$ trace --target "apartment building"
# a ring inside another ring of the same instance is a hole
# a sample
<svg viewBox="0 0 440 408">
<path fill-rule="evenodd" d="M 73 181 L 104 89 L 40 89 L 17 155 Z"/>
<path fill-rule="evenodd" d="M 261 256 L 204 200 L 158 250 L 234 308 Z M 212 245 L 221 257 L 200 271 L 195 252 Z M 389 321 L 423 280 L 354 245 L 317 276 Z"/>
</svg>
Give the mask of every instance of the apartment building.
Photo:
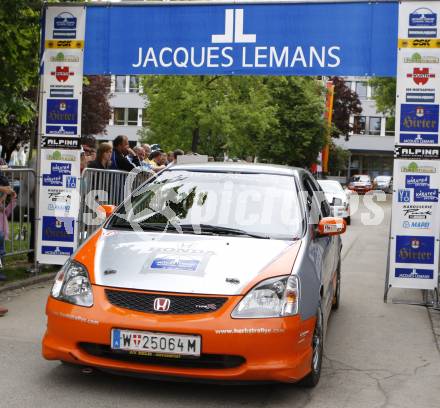
<svg viewBox="0 0 440 408">
<path fill-rule="evenodd" d="M 139 138 L 138 132 L 142 127 L 146 120 L 145 108 L 145 99 L 143 95 L 142 88 L 138 76 L 122 75 L 113 75 L 111 78 L 111 96 L 109 102 L 114 111 L 106 129 L 108 134 L 97 135 L 97 139 L 103 141 L 113 140 L 118 135 L 127 135 L 131 145 L 135 145 Z"/>
<path fill-rule="evenodd" d="M 380 175 L 392 175 L 393 169 L 394 143 L 394 129 L 386 130 L 393 124 L 386 122 L 391 119 L 381 113 L 377 112 L 375 102 L 373 98 L 373 89 L 368 84 L 368 78 L 364 77 L 344 77 L 346 84 L 354 91 L 358 94 L 362 107 L 362 114 L 350 117 L 350 122 L 353 126 L 353 131 L 349 136 L 348 142 L 344 138 L 334 139 L 335 144 L 351 152 L 351 156 L 347 168 L 346 174 L 340 175 L 349 177 L 354 174 L 368 174 L 373 177 Z"/>
</svg>

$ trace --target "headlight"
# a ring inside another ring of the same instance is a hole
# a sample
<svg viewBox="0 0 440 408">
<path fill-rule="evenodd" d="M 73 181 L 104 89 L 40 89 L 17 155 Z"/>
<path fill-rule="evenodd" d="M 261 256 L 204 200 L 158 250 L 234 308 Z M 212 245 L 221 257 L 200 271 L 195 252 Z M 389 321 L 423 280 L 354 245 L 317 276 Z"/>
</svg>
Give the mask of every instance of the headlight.
<svg viewBox="0 0 440 408">
<path fill-rule="evenodd" d="M 298 277 L 294 275 L 272 278 L 260 283 L 249 292 L 246 295 L 235 308 L 231 315 L 232 318 L 271 318 L 276 317 L 291 316 L 298 313 L 299 285 Z"/>
<path fill-rule="evenodd" d="M 51 293 L 53 297 L 59 300 L 81 306 L 89 307 L 93 305 L 93 298 L 92 289 L 86 268 L 79 263 L 69 260 L 66 263 L 57 274 Z"/>
</svg>

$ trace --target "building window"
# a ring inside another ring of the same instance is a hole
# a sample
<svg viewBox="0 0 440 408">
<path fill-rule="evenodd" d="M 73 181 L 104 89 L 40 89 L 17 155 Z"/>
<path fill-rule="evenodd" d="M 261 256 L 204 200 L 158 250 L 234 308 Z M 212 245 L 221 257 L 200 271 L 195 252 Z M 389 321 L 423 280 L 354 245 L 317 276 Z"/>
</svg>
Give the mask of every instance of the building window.
<svg viewBox="0 0 440 408">
<path fill-rule="evenodd" d="M 138 109 L 136 108 L 127 108 L 127 125 L 131 126 L 134 125 L 136 126 L 137 125 L 138 113 Z"/>
<path fill-rule="evenodd" d="M 366 128 L 366 117 L 364 116 L 356 116 L 354 117 L 353 130 L 354 134 L 365 134 Z"/>
<path fill-rule="evenodd" d="M 380 135 L 381 125 L 381 118 L 379 117 L 370 117 L 369 120 L 369 133 L 372 135 Z"/>
<path fill-rule="evenodd" d="M 367 82 L 363 81 L 364 82 L 356 82 L 356 92 L 359 98 L 362 99 L 366 99 L 367 97 Z"/>
<path fill-rule="evenodd" d="M 123 76 L 116 76 L 115 79 L 115 91 L 118 92 L 126 92 L 126 77 L 125 75 Z"/>
<path fill-rule="evenodd" d="M 138 93 L 139 91 L 139 77 L 135 76 L 130 76 L 129 79 L 129 92 L 132 93 Z"/>
<path fill-rule="evenodd" d="M 125 123 L 125 109 L 123 108 L 114 108 L 114 124 L 117 125 L 124 125 Z"/>
<path fill-rule="evenodd" d="M 113 109 L 114 113 L 114 125 L 131 126 L 137 126 L 138 124 L 138 109 L 136 108 L 115 108 Z"/>
</svg>

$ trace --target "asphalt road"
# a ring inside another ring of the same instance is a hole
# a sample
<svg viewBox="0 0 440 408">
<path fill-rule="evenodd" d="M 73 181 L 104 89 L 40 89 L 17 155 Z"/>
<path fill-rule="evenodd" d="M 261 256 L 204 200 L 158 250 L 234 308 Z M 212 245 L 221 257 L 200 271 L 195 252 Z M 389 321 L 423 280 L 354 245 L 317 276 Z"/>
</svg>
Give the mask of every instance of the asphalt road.
<svg viewBox="0 0 440 408">
<path fill-rule="evenodd" d="M 383 303 L 383 294 L 390 209 L 389 203 L 381 203 L 386 218 L 378 226 L 365 226 L 361 224 L 361 212 L 368 216 L 368 212 L 363 206 L 353 218 L 352 224 L 344 238 L 342 303 L 340 309 L 332 315 L 326 341 L 324 369 L 318 388 L 306 390 L 294 385 L 220 386 L 148 381 L 97 373 L 86 375 L 79 370 L 43 360 L 40 351 L 40 343 L 45 327 L 44 305 L 51 284 L 42 284 L 28 289 L 0 296 L 0 303 L 11 309 L 8 315 L 0 319 L 0 407 L 125 407 L 195 407 L 240 406 L 351 408 L 363 407 L 428 408 L 440 407 L 440 355 L 435 342 L 428 312 L 424 307 Z M 420 292 L 401 291 L 391 294 L 395 297 L 418 300 Z"/>
</svg>

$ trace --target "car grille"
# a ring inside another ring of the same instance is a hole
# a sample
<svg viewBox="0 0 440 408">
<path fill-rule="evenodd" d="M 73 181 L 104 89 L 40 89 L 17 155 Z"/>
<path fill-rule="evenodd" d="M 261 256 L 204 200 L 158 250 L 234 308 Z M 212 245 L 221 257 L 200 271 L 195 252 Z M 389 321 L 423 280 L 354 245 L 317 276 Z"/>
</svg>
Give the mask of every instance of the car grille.
<svg viewBox="0 0 440 408">
<path fill-rule="evenodd" d="M 99 357 L 108 358 L 114 360 L 164 366 L 192 368 L 200 368 L 223 369 L 238 367 L 246 362 L 245 358 L 241 356 L 231 355 L 203 354 L 199 357 L 178 356 L 180 358 L 173 358 L 150 356 L 131 354 L 129 352 L 121 350 L 113 350 L 110 346 L 106 345 L 91 343 L 80 343 L 79 346 L 88 354 Z"/>
<path fill-rule="evenodd" d="M 227 297 L 215 297 L 168 295 L 135 292 L 115 290 L 106 289 L 105 292 L 108 299 L 111 304 L 123 308 L 147 313 L 180 315 L 187 314 L 199 314 L 213 312 L 221 308 L 228 299 Z M 169 309 L 165 311 L 158 311 L 154 309 L 154 302 L 156 298 L 164 298 L 169 299 Z"/>
</svg>

